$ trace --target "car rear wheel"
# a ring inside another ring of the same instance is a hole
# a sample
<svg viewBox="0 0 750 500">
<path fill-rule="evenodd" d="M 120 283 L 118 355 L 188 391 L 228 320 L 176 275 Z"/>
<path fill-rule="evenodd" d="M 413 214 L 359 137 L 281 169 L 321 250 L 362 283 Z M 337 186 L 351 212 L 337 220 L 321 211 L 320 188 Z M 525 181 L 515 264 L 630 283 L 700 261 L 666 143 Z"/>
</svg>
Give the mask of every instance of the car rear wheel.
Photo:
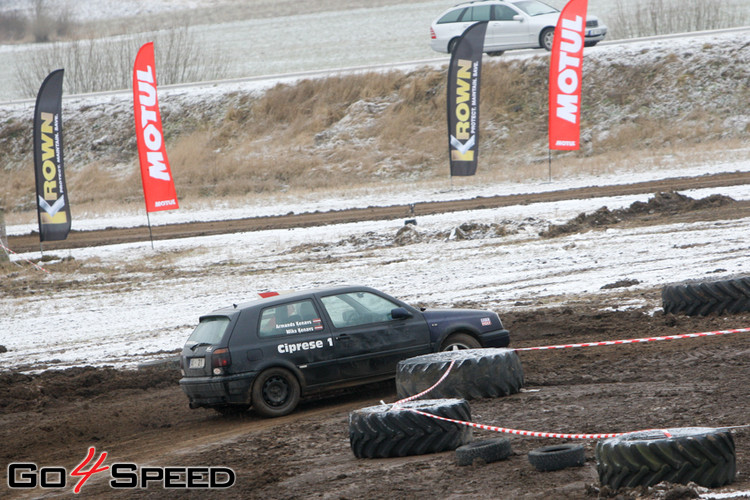
<svg viewBox="0 0 750 500">
<path fill-rule="evenodd" d="M 254 382 L 252 392 L 252 405 L 257 413 L 266 417 L 278 417 L 291 413 L 296 407 L 300 399 L 300 386 L 295 376 L 286 369 L 277 367 L 263 371 Z"/>
<path fill-rule="evenodd" d="M 476 349 L 481 347 L 481 345 L 477 339 L 470 335 L 462 333 L 457 333 L 449 336 L 443 343 L 441 347 L 441 351 L 449 351 L 469 349 Z"/>
<path fill-rule="evenodd" d="M 452 54 L 458 42 L 458 38 L 451 39 L 448 45 L 448 53 Z"/>
<path fill-rule="evenodd" d="M 554 37 L 554 28 L 546 28 L 541 32 L 539 42 L 540 42 L 540 46 L 548 51 L 552 50 L 553 41 Z"/>
</svg>

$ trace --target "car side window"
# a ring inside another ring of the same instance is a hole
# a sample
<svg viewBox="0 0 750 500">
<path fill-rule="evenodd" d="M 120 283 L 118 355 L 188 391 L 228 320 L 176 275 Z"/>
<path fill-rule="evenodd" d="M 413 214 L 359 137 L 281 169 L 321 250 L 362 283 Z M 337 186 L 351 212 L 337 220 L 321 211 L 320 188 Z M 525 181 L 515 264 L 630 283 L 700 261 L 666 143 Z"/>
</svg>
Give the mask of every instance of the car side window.
<svg viewBox="0 0 750 500">
<path fill-rule="evenodd" d="M 367 292 L 355 292 L 328 296 L 321 299 L 328 315 L 336 328 L 343 328 L 373 323 L 383 322 L 392 320 L 391 311 L 400 305 L 377 295 Z"/>
<path fill-rule="evenodd" d="M 438 20 L 438 24 L 450 23 L 454 22 L 458 22 L 462 19 L 462 15 L 467 11 L 466 7 L 461 9 L 456 9 L 449 12 L 445 14 L 442 18 Z"/>
<path fill-rule="evenodd" d="M 259 337 L 265 337 L 301 333 L 306 333 L 324 329 L 319 313 L 310 299 L 301 301 L 289 303 L 263 309 L 260 315 L 260 324 L 258 330 Z"/>
<path fill-rule="evenodd" d="M 513 17 L 518 14 L 516 11 L 509 7 L 502 5 L 495 5 L 492 19 L 497 20 L 508 21 L 513 20 Z"/>
<path fill-rule="evenodd" d="M 471 21 L 489 21 L 490 19 L 491 5 L 484 5 L 480 6 L 471 7 Z"/>
</svg>

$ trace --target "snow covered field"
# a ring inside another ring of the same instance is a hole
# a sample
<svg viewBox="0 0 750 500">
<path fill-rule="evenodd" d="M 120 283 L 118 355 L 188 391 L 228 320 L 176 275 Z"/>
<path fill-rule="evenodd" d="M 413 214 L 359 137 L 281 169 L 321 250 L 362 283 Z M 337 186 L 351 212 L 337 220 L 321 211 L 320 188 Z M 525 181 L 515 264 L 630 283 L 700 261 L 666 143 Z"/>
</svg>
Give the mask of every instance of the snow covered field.
<svg viewBox="0 0 750 500">
<path fill-rule="evenodd" d="M 544 307 L 576 302 L 579 298 L 596 296 L 603 307 L 646 307 L 658 310 L 661 305 L 652 293 L 643 297 L 633 292 L 687 279 L 717 279 L 747 272 L 746 235 L 750 228 L 750 219 L 685 223 L 592 231 L 551 239 L 539 238 L 539 231 L 604 206 L 614 210 L 650 198 L 646 195 L 546 203 L 419 217 L 417 228 L 421 241 L 397 245 L 396 233 L 405 226 L 402 220 L 367 222 L 321 227 L 266 231 L 155 242 L 155 250 L 146 242 L 51 252 L 59 258 L 73 257 L 79 265 L 106 268 L 113 287 L 101 283 L 101 276 L 80 273 L 60 276 L 53 273 L 45 278 L 53 291 L 57 282 L 79 281 L 66 291 L 0 299 L 0 343 L 9 349 L 2 357 L 5 368 L 35 369 L 88 364 L 130 366 L 181 347 L 201 314 L 231 304 L 255 299 L 257 291 L 298 289 L 339 284 L 361 284 L 376 287 L 416 305 L 450 306 L 469 301 L 499 312 L 520 307 Z M 349 199 L 359 206 L 469 197 L 507 192 L 529 192 L 563 187 L 625 183 L 634 179 L 614 176 L 532 186 L 489 186 L 484 190 L 396 193 L 389 199 Z M 750 161 L 659 172 L 662 178 L 714 172 L 749 171 Z M 469 240 L 447 236 L 462 223 L 502 225 L 508 233 L 501 237 L 491 232 Z M 682 193 L 696 199 L 718 193 L 740 200 L 750 200 L 750 185 Z M 175 217 L 211 220 L 231 217 L 232 211 L 200 211 Z M 41 273 L 23 260 L 39 254 L 12 257 L 21 268 L 14 280 Z M 624 302 L 621 288 L 601 289 L 620 280 L 636 280 Z M 127 271 L 133 261 L 155 269 L 155 273 Z M 90 229 L 109 224 L 113 220 L 79 222 Z M 328 205 L 323 201 L 315 209 L 342 207 L 343 200 L 332 200 Z M 310 205 L 275 207 L 282 210 L 310 211 Z"/>
</svg>

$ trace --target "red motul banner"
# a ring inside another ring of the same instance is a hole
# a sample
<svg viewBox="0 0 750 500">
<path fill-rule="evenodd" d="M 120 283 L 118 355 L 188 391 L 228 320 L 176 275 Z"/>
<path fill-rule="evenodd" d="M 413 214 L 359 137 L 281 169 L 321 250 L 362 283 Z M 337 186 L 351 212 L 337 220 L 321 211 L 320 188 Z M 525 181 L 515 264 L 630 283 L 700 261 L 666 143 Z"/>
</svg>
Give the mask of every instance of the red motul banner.
<svg viewBox="0 0 750 500">
<path fill-rule="evenodd" d="M 135 124 L 143 188 L 147 212 L 152 212 L 179 208 L 175 189 L 165 147 L 157 95 L 157 88 L 153 42 L 149 42 L 141 47 L 135 61 L 133 76 L 133 85 Z"/>
<path fill-rule="evenodd" d="M 549 86 L 549 149 L 560 150 L 578 150 L 580 146 L 580 111 L 583 53 L 587 11 L 587 0 L 570 0 L 563 9 L 555 30 L 550 61 Z"/>
</svg>

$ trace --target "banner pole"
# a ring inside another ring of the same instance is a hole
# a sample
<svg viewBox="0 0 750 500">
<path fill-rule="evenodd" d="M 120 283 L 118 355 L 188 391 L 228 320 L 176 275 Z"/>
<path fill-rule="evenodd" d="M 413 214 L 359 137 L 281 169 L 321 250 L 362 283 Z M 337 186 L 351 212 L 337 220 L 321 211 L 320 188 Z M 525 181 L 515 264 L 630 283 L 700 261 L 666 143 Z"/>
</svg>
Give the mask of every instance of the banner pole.
<svg viewBox="0 0 750 500">
<path fill-rule="evenodd" d="M 548 149 L 548 182 L 552 183 L 551 182 L 551 149 Z"/>
<path fill-rule="evenodd" d="M 150 221 L 150 215 L 148 211 L 147 212 L 147 217 L 148 223 L 149 233 L 152 249 L 153 250 L 154 250 L 154 246 L 152 232 Z"/>
</svg>

